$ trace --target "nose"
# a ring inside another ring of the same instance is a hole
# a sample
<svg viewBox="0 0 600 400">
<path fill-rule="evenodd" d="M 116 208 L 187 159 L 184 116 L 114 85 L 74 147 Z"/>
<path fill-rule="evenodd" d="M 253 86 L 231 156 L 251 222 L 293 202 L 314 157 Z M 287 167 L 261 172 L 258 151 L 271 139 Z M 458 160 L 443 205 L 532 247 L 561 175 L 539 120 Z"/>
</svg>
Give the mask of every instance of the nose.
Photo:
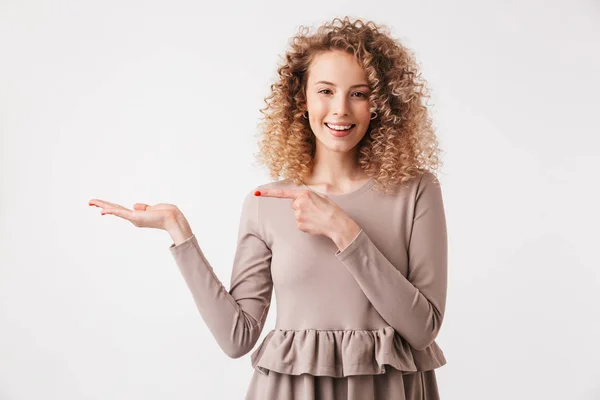
<svg viewBox="0 0 600 400">
<path fill-rule="evenodd" d="M 332 108 L 334 115 L 343 116 L 349 115 L 348 114 L 348 106 L 347 101 L 348 99 L 344 96 L 336 96 L 336 97 L 333 102 L 332 107 Z"/>
</svg>

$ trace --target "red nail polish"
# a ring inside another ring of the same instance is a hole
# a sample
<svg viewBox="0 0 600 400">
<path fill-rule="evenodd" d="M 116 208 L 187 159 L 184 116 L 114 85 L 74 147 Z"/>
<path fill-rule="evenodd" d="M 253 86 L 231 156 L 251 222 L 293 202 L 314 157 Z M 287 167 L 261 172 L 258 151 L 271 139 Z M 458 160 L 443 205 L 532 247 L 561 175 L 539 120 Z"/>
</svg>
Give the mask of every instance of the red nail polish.
<svg viewBox="0 0 600 400">
<path fill-rule="evenodd" d="M 258 190 L 254 192 L 255 197 L 256 196 L 260 196 L 261 194 L 262 193 Z"/>
</svg>

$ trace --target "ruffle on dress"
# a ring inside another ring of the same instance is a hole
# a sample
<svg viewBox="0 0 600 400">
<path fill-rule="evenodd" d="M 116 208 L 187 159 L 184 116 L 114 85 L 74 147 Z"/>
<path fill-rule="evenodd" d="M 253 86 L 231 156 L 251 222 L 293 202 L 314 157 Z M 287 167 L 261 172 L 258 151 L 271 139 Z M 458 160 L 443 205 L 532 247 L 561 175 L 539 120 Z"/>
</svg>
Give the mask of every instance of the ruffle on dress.
<svg viewBox="0 0 600 400">
<path fill-rule="evenodd" d="M 343 377 L 355 375 L 374 375 L 385 374 L 387 364 L 406 374 L 418 371 L 426 371 L 440 367 L 447 363 L 443 353 L 435 342 L 423 350 L 417 350 L 411 347 L 392 327 L 388 326 L 377 330 L 291 330 L 275 329 L 269 332 L 260 345 L 251 355 L 252 366 L 261 373 L 268 375 L 269 371 L 292 375 L 309 374 L 317 376 Z"/>
</svg>

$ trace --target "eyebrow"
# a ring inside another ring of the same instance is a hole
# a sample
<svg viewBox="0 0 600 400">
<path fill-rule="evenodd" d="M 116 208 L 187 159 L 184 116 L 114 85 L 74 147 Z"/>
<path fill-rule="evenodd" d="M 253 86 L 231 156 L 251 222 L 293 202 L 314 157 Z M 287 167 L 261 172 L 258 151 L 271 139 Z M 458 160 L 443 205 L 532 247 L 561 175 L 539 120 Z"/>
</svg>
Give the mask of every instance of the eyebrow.
<svg viewBox="0 0 600 400">
<path fill-rule="evenodd" d="M 315 85 L 320 84 L 325 84 L 333 86 L 337 86 L 333 83 L 328 81 L 319 81 L 315 83 Z M 370 88 L 368 84 L 358 84 L 350 86 L 350 88 L 361 87 L 363 87 Z"/>
</svg>

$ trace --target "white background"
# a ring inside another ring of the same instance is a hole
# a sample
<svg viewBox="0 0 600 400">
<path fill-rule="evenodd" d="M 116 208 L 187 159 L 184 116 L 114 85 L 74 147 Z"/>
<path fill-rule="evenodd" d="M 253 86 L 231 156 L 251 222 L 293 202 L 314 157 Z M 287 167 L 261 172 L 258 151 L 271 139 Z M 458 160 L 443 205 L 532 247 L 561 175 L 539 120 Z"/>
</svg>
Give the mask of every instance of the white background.
<svg viewBox="0 0 600 400">
<path fill-rule="evenodd" d="M 431 91 L 430 105 L 443 152 L 442 184 L 449 232 L 449 285 L 445 323 L 437 340 L 449 363 L 436 371 L 442 399 L 600 399 L 600 287 L 598 187 L 600 59 L 600 4 L 592 1 L 382 1 L 370 4 L 363 1 L 252 2 L 46 1 L 1 0 L 0 5 L 0 399 L 242 399 L 252 375 L 250 354 L 232 361 L 220 350 L 201 318 L 168 249 L 172 241 L 165 231 L 141 229 L 86 204 L 95 197 L 131 207 L 135 202 L 176 204 L 182 209 L 218 276 L 228 287 L 243 196 L 258 185 L 273 180 L 254 162 L 260 108 L 276 75 L 276 65 L 300 25 L 314 26 L 338 16 L 360 17 L 390 26 L 394 36 L 415 52 Z M 274 324 L 275 302 L 260 341 Z"/>
</svg>

